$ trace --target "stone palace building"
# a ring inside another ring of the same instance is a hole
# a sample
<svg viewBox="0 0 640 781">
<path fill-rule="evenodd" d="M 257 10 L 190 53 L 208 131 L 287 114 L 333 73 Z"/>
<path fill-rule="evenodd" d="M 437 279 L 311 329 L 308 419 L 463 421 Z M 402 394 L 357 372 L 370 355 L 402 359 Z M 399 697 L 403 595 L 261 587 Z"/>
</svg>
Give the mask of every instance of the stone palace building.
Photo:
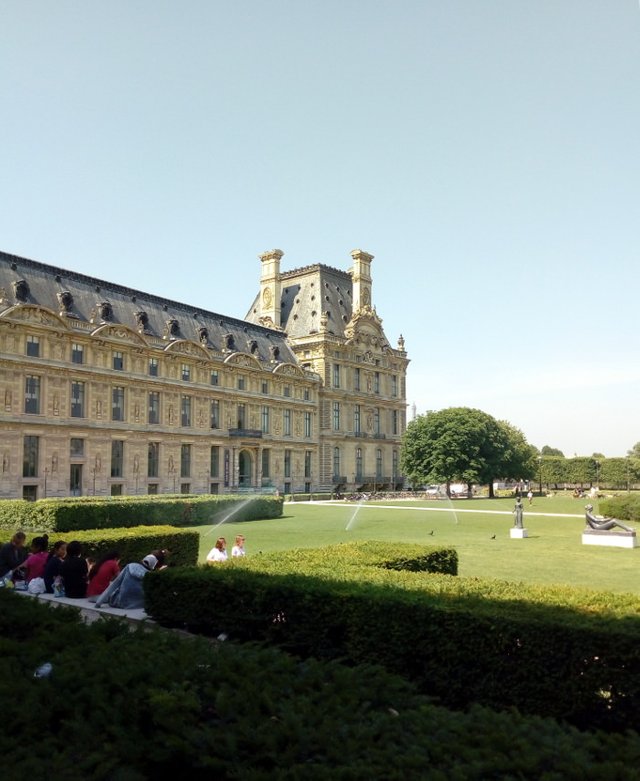
<svg viewBox="0 0 640 781">
<path fill-rule="evenodd" d="M 320 264 L 282 272 L 280 249 L 261 254 L 260 289 L 244 321 L 6 253 L 0 253 L 0 497 L 34 499 L 54 496 L 177 493 L 228 493 L 277 489 L 284 493 L 391 489 L 403 486 L 398 453 L 406 421 L 405 381 L 408 362 L 402 338 L 391 348 L 372 302 L 371 254 L 354 249 L 349 273 Z"/>
</svg>

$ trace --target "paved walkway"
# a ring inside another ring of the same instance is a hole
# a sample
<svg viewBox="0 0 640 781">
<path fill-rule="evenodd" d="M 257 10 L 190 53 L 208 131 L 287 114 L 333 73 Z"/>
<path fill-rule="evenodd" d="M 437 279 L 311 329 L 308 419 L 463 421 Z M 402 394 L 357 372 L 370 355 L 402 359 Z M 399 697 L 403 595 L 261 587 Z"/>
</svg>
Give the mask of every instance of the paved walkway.
<svg viewBox="0 0 640 781">
<path fill-rule="evenodd" d="M 486 514 L 513 515 L 513 510 L 469 509 L 464 509 L 458 506 L 438 507 L 408 507 L 396 505 L 383 505 L 366 501 L 358 502 L 342 502 L 340 506 L 353 507 L 365 507 L 368 509 L 380 509 L 419 512 L 448 512 L 458 514 L 467 513 Z M 527 506 L 522 506 L 527 516 L 578 518 L 584 518 L 584 513 L 576 514 L 544 512 L 538 512 L 529 510 Z M 315 504 L 336 506 L 336 501 L 311 501 L 304 504 Z"/>
</svg>

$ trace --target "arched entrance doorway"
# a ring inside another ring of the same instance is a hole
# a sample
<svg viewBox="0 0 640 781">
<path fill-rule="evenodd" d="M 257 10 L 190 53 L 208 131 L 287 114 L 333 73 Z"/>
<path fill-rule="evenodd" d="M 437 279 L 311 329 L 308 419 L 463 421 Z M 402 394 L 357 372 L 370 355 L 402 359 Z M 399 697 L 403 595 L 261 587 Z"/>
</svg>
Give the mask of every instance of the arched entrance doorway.
<svg viewBox="0 0 640 781">
<path fill-rule="evenodd" d="M 250 452 L 242 449 L 239 454 L 238 460 L 239 480 L 239 487 L 244 488 L 248 488 L 252 486 L 252 460 Z"/>
</svg>

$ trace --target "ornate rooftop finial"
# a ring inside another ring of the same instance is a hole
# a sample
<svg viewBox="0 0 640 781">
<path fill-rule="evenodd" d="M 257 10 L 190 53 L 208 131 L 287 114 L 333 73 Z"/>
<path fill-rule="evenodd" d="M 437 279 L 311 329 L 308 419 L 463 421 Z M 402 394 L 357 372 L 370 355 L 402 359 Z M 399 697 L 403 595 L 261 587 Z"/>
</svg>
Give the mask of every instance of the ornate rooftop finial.
<svg viewBox="0 0 640 781">
<path fill-rule="evenodd" d="M 405 350 L 405 341 L 402 334 L 400 334 L 398 341 L 398 350 L 404 352 Z"/>
</svg>

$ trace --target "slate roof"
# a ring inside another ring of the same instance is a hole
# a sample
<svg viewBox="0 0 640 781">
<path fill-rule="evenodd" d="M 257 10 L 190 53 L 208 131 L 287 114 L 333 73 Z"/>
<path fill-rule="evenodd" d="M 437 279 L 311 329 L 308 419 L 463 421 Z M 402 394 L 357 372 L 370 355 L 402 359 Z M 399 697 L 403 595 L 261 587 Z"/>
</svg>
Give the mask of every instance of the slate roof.
<svg viewBox="0 0 640 781">
<path fill-rule="evenodd" d="M 187 339 L 221 352 L 227 350 L 250 353 L 263 362 L 272 361 L 272 347 L 278 347 L 278 361 L 297 363 L 283 333 L 241 320 L 81 274 L 0 251 L 0 313 L 19 303 L 39 305 L 59 313 L 66 311 L 66 316 L 88 322 L 93 321 L 97 327 L 106 322 L 126 325 L 154 342 L 154 337 L 170 340 Z M 205 342 L 203 328 L 207 331 Z M 230 334 L 232 342 L 227 341 Z"/>
<path fill-rule="evenodd" d="M 352 316 L 352 279 L 350 273 L 321 264 L 314 264 L 280 274 L 281 286 L 281 326 L 290 338 L 295 338 L 318 332 L 320 328 L 320 320 L 323 315 L 327 317 L 327 332 L 344 338 L 344 329 Z M 247 316 L 247 320 L 257 323 L 260 315 L 260 298 L 258 294 Z"/>
</svg>

